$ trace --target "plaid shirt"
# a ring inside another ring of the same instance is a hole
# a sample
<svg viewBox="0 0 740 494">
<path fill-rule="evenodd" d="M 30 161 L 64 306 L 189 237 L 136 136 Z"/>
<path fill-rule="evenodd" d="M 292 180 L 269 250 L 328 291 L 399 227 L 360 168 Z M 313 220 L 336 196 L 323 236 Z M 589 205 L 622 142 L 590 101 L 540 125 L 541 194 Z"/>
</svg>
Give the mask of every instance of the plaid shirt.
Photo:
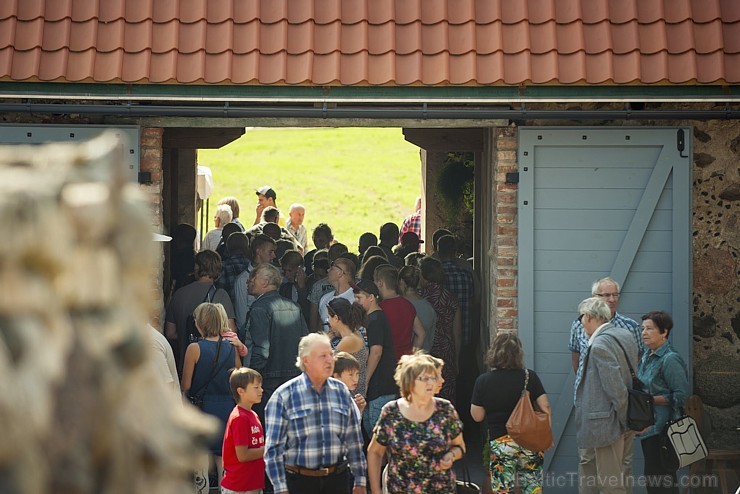
<svg viewBox="0 0 740 494">
<path fill-rule="evenodd" d="M 366 486 L 366 460 L 362 449 L 363 445 L 359 415 L 356 411 L 356 406 L 346 386 L 336 379 L 329 378 L 318 394 L 306 374 L 302 373 L 278 388 L 267 403 L 265 414 L 266 431 L 265 458 L 267 474 L 274 487 L 275 492 L 288 492 L 284 465 L 313 469 L 331 466 L 341 462 L 348 458 L 355 486 Z"/>
<path fill-rule="evenodd" d="M 577 318 L 572 323 L 568 347 L 571 352 L 579 353 L 579 360 L 575 378 L 574 390 L 578 388 L 582 376 L 583 364 L 587 351 L 589 338 L 586 334 L 582 324 Z M 610 323 L 616 327 L 629 330 L 633 337 L 637 345 L 638 351 L 638 360 L 644 353 L 646 348 L 642 339 L 641 332 L 641 327 L 637 322 L 616 312 Z"/>
<path fill-rule="evenodd" d="M 305 225 L 299 225 L 295 228 L 291 223 L 289 219 L 286 224 L 286 228 L 289 233 L 293 235 L 298 242 L 303 248 L 305 253 L 308 246 L 307 235 L 307 231 Z"/>
<path fill-rule="evenodd" d="M 452 260 L 446 260 L 441 263 L 446 276 L 446 281 L 444 286 L 457 297 L 461 311 L 462 327 L 462 345 L 470 344 L 471 336 L 470 311 L 471 303 L 474 293 L 474 284 L 472 274 L 468 271 L 461 268 Z"/>
<path fill-rule="evenodd" d="M 421 240 L 421 211 L 417 211 L 413 213 L 405 218 L 401 226 L 399 236 L 399 243 L 401 243 L 401 238 L 405 232 L 411 232 L 416 233 Z"/>
<path fill-rule="evenodd" d="M 215 282 L 216 288 L 222 288 L 227 291 L 232 301 L 234 300 L 234 284 L 237 278 L 241 273 L 249 268 L 250 262 L 248 258 L 242 255 L 235 255 L 223 260 L 221 274 Z"/>
</svg>

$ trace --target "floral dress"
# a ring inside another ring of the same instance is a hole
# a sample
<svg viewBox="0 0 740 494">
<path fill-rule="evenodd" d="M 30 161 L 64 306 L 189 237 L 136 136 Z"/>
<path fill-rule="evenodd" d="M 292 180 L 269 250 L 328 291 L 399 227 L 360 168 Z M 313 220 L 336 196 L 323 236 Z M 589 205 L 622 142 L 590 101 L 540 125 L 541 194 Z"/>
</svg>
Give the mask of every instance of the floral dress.
<svg viewBox="0 0 740 494">
<path fill-rule="evenodd" d="M 438 396 L 451 401 L 456 399 L 456 381 L 457 375 L 456 352 L 453 330 L 454 318 L 459 306 L 456 296 L 436 283 L 430 283 L 421 290 L 421 296 L 428 300 L 433 307 L 437 315 L 437 321 L 430 355 L 442 359 L 445 363 L 442 369 L 442 376 L 445 382 Z"/>
<path fill-rule="evenodd" d="M 388 467 L 388 493 L 393 494 L 405 493 L 424 494 L 453 494 L 457 491 L 452 469 L 444 470 L 440 467 L 440 460 L 449 449 L 450 441 L 462 433 L 462 424 L 455 409 L 449 401 L 435 397 L 435 409 L 428 420 L 420 422 L 411 421 L 402 415 L 397 400 L 392 401 L 384 406 L 374 431 L 377 443 L 386 447 L 390 455 Z"/>
</svg>

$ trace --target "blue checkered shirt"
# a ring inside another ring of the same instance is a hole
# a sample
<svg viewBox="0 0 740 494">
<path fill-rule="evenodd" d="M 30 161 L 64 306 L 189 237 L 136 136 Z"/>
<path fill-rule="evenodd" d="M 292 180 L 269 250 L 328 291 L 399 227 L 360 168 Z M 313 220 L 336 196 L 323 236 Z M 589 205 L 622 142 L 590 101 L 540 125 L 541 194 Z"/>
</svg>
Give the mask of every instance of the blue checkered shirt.
<svg viewBox="0 0 740 494">
<path fill-rule="evenodd" d="M 332 378 L 328 379 L 318 394 L 306 374 L 302 374 L 279 387 L 268 401 L 265 411 L 265 458 L 267 474 L 276 492 L 288 492 L 284 465 L 313 469 L 334 465 L 348 458 L 355 486 L 366 486 L 366 460 L 362 449 L 363 445 L 360 422 L 351 394 L 342 382 Z"/>
<path fill-rule="evenodd" d="M 575 401 L 575 389 L 577 389 L 581 379 L 584 360 L 587 353 L 588 343 L 589 338 L 586 334 L 582 323 L 576 318 L 571 325 L 570 338 L 568 347 L 571 352 L 579 353 L 579 360 L 575 378 L 574 391 L 574 403 Z M 632 319 L 615 312 L 615 314 L 610 323 L 617 327 L 629 330 L 637 345 L 638 351 L 638 362 L 645 351 L 645 346 L 641 334 L 641 325 Z"/>
<path fill-rule="evenodd" d="M 454 294 L 458 300 L 461 312 L 462 326 L 462 345 L 470 343 L 471 336 L 470 312 L 472 299 L 474 294 L 474 285 L 473 276 L 470 271 L 460 268 L 453 259 L 440 262 L 446 275 L 446 281 L 444 287 Z"/>
<path fill-rule="evenodd" d="M 229 257 L 223 261 L 222 266 L 221 274 L 215 282 L 216 288 L 222 288 L 227 291 L 232 301 L 234 300 L 234 284 L 237 278 L 241 273 L 249 268 L 250 262 L 248 258 L 242 255 L 235 255 Z"/>
</svg>

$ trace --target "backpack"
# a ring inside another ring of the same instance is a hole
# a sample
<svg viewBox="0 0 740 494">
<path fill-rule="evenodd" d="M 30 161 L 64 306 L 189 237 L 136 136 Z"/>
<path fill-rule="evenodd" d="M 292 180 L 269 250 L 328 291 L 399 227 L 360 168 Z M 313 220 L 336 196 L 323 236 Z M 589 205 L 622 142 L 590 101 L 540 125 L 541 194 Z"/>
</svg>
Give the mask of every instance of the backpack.
<svg viewBox="0 0 740 494">
<path fill-rule="evenodd" d="M 185 337 L 187 344 L 193 343 L 198 341 L 202 338 L 196 326 L 194 317 L 193 313 L 189 313 L 186 319 L 185 328 Z M 211 302 L 216 293 L 216 289 L 215 285 L 211 285 L 211 286 L 207 292 L 203 302 Z"/>
</svg>

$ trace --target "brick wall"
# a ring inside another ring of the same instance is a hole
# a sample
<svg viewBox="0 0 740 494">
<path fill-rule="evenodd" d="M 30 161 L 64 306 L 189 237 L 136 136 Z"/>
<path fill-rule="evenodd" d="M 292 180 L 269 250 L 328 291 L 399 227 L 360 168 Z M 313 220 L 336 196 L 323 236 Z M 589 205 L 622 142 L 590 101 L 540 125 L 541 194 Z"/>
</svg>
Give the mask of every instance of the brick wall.
<svg viewBox="0 0 740 494">
<path fill-rule="evenodd" d="M 150 201 L 151 213 L 151 219 L 154 232 L 167 233 L 162 231 L 163 226 L 162 195 L 163 190 L 162 145 L 163 128 L 142 128 L 140 135 L 140 171 L 151 173 L 151 183 L 139 185 L 140 189 L 144 192 Z M 151 324 L 160 328 L 164 318 L 163 279 L 164 251 L 165 244 L 161 243 L 159 248 L 154 271 L 157 275 L 154 281 L 152 299 L 154 305 L 152 311 Z"/>
<path fill-rule="evenodd" d="M 506 184 L 506 173 L 517 171 L 517 127 L 496 127 L 494 137 L 494 158 L 493 162 L 495 199 L 494 203 L 495 229 L 492 234 L 494 261 L 491 276 L 491 281 L 496 290 L 492 290 L 493 302 L 491 309 L 491 337 L 495 335 L 495 330 L 515 330 L 518 326 L 517 280 L 518 272 L 517 245 L 517 184 Z"/>
</svg>

